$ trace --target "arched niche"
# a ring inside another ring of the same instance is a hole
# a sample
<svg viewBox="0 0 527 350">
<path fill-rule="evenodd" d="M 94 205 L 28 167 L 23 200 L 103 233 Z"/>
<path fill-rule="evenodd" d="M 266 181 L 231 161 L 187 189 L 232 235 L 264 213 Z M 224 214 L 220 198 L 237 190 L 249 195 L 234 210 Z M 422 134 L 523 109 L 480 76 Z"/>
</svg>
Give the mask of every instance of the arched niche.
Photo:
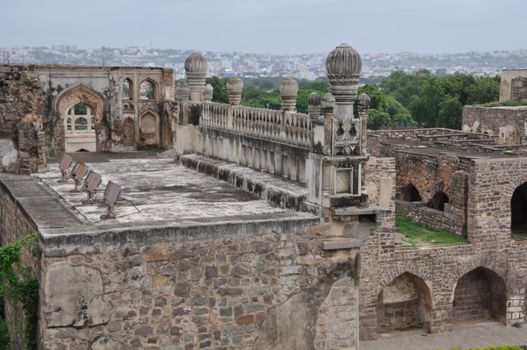
<svg viewBox="0 0 527 350">
<path fill-rule="evenodd" d="M 378 297 L 377 310 L 377 332 L 382 333 L 397 331 L 403 331 L 415 329 L 423 329 L 429 333 L 431 329 L 432 309 L 432 298 L 430 289 L 423 279 L 409 272 L 405 272 L 397 277 L 384 287 Z"/>
</svg>

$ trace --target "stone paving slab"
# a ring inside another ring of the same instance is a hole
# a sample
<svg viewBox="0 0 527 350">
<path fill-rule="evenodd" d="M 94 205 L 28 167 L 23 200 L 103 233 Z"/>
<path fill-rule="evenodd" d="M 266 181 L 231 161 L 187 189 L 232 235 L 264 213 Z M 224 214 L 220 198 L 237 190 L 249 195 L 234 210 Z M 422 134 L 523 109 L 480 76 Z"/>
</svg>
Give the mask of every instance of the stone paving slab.
<svg viewBox="0 0 527 350">
<path fill-rule="evenodd" d="M 487 323 L 469 324 L 462 324 L 454 325 L 454 331 L 435 334 L 425 334 L 421 331 L 414 331 L 384 335 L 378 339 L 373 341 L 360 342 L 360 350 L 438 350 L 436 349 L 444 350 L 458 347 L 462 348 L 479 347 L 508 344 L 509 345 L 527 345 L 527 329 L 523 328 L 506 327 L 498 323 L 492 322 Z"/>
</svg>

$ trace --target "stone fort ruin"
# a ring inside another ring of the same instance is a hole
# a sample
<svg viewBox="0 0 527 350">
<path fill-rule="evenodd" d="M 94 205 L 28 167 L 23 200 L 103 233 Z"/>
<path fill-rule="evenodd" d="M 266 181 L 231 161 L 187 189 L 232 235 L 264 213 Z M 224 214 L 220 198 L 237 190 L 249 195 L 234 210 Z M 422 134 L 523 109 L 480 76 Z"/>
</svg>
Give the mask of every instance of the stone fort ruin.
<svg viewBox="0 0 527 350">
<path fill-rule="evenodd" d="M 521 137 L 516 143 L 500 142 L 499 135 L 473 130 L 422 129 L 367 132 L 369 96 L 356 94 L 362 65 L 359 53 L 344 43 L 327 55 L 326 67 L 331 89 L 325 96 L 309 95 L 309 114 L 295 112 L 298 83 L 287 76 L 281 83 L 282 106 L 281 111 L 240 106 L 243 83 L 238 77 L 228 81 L 229 104 L 211 102 L 212 92 L 205 84 L 207 58 L 195 52 L 185 62 L 187 84 L 173 88 L 172 71 L 164 69 L 48 66 L 2 66 L 0 92 L 2 163 L 5 169 L 22 174 L 0 173 L 0 238 L 3 245 L 36 231 L 38 251 L 22 257 L 39 280 L 38 343 L 41 349 L 358 349 L 361 341 L 374 339 L 387 332 L 422 329 L 426 332 L 448 332 L 460 321 L 495 320 L 507 325 L 525 323 L 527 275 L 526 204 L 527 162 Z M 72 153 L 72 163 L 60 168 L 68 173 L 75 163 L 100 176 L 101 182 L 79 179 L 101 187 L 92 199 L 61 174 L 58 164 L 46 162 L 44 150 L 131 151 L 143 145 L 175 148 L 177 160 L 147 153 Z M 395 228 L 396 212 L 465 237 L 467 242 L 449 245 L 410 246 L 403 244 Z M 101 189 L 110 181 L 123 187 L 110 213 Z M 10 324 L 20 323 L 20 306 L 7 300 L 5 313 Z M 12 331 L 16 349 L 23 341 Z"/>
</svg>

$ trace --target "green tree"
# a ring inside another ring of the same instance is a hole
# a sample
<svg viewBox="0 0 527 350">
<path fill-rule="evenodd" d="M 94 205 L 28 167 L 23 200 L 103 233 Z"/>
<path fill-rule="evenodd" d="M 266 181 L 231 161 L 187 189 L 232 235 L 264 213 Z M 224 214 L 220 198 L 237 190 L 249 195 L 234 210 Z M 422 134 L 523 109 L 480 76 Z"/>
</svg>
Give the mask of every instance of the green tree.
<svg viewBox="0 0 527 350">
<path fill-rule="evenodd" d="M 438 117 L 436 121 L 436 126 L 444 127 L 454 129 L 460 129 L 461 125 L 461 118 L 463 106 L 457 97 L 448 95 L 443 98 L 439 105 Z"/>
<path fill-rule="evenodd" d="M 211 77 L 206 79 L 206 84 L 209 84 L 213 86 L 213 96 L 212 101 L 217 102 L 224 103 L 228 103 L 228 92 L 226 87 L 227 79 L 228 78 L 220 78 L 216 76 Z"/>
</svg>

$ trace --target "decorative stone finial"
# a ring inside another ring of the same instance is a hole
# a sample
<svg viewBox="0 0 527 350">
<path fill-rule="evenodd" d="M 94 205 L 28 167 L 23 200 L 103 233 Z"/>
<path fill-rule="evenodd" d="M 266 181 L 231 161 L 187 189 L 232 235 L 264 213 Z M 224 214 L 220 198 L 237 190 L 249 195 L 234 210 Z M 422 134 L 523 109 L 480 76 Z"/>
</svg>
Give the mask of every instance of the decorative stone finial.
<svg viewBox="0 0 527 350">
<path fill-rule="evenodd" d="M 279 89 L 281 95 L 282 103 L 282 110 L 296 112 L 296 101 L 298 90 L 298 83 L 293 77 L 288 76 L 281 79 L 281 83 Z"/>
<path fill-rule="evenodd" d="M 190 97 L 190 89 L 188 85 L 189 84 L 184 83 L 184 84 L 177 85 L 175 89 L 175 93 L 176 101 L 181 102 L 188 101 Z"/>
<path fill-rule="evenodd" d="M 208 64 L 206 58 L 201 54 L 197 52 L 193 52 L 185 61 L 185 70 L 188 84 L 190 87 L 190 101 L 194 102 L 198 102 L 202 101 L 203 97 L 203 93 L 205 82 L 205 78 L 207 74 L 208 70 Z"/>
<path fill-rule="evenodd" d="M 358 84 L 362 67 L 362 62 L 360 54 L 354 49 L 346 43 L 343 43 L 330 52 L 326 60 L 326 69 L 330 84 L 330 91 L 335 97 L 337 104 L 352 104 L 357 96 Z M 338 119 L 352 117 L 348 115 L 342 115 L 340 116 L 336 116 Z"/>
<path fill-rule="evenodd" d="M 334 96 L 330 93 L 329 92 L 324 95 L 321 103 L 321 107 L 325 115 L 332 115 L 335 104 L 335 100 Z"/>
<path fill-rule="evenodd" d="M 308 97 L 308 112 L 312 121 L 317 122 L 320 116 L 321 104 L 321 99 L 319 95 L 315 92 L 312 92 Z"/>
<path fill-rule="evenodd" d="M 234 106 L 240 104 L 243 88 L 243 80 L 238 77 L 231 77 L 227 82 L 227 87 L 229 98 L 229 103 Z"/>
<path fill-rule="evenodd" d="M 367 94 L 363 93 L 364 94 L 359 95 L 358 100 L 358 106 L 359 112 L 366 111 L 370 108 L 369 107 L 371 99 Z"/>
<path fill-rule="evenodd" d="M 206 102 L 211 102 L 213 97 L 213 90 L 214 90 L 212 85 L 210 84 L 206 84 L 204 90 L 203 95 L 205 103 Z"/>
<path fill-rule="evenodd" d="M 309 94 L 308 99 L 308 105 L 311 106 L 320 106 L 321 102 L 321 98 L 320 97 L 316 92 L 313 92 Z"/>
</svg>

